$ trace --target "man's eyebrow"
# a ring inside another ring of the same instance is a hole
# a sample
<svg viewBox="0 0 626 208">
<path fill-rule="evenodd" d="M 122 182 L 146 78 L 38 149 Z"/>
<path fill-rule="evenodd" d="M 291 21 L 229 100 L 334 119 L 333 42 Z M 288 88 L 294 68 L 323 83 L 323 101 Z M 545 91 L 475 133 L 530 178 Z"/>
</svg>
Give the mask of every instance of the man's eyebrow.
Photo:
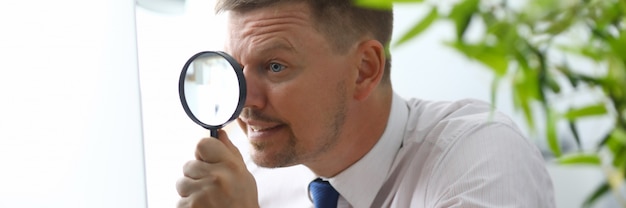
<svg viewBox="0 0 626 208">
<path fill-rule="evenodd" d="M 262 46 L 257 52 L 260 54 L 265 54 L 272 51 L 279 50 L 285 50 L 291 53 L 296 53 L 296 51 L 294 47 L 290 44 L 287 43 L 283 41 L 279 41 L 281 42 L 276 42 L 269 44 L 266 46 Z"/>
</svg>

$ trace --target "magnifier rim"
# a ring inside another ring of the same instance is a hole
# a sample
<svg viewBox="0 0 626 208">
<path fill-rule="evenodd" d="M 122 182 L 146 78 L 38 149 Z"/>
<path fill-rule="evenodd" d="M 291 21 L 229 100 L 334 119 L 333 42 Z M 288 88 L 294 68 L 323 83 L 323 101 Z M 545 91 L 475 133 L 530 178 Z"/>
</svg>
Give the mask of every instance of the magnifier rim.
<svg viewBox="0 0 626 208">
<path fill-rule="evenodd" d="M 247 91 L 246 85 L 245 78 L 243 74 L 243 68 L 233 57 L 226 53 L 221 51 L 204 51 L 197 53 L 188 59 L 180 73 L 178 88 L 179 93 L 179 97 L 184 110 L 188 116 L 192 121 L 206 129 L 219 129 L 231 122 L 238 117 L 242 110 L 244 105 Z M 189 107 L 185 95 L 184 86 L 186 75 L 188 68 L 191 64 L 196 58 L 206 54 L 215 54 L 220 56 L 227 60 L 232 67 L 237 77 L 239 84 L 239 92 L 240 92 L 238 101 L 237 106 L 231 117 L 222 124 L 218 125 L 210 125 L 203 122 L 198 119 L 193 113 Z"/>
</svg>

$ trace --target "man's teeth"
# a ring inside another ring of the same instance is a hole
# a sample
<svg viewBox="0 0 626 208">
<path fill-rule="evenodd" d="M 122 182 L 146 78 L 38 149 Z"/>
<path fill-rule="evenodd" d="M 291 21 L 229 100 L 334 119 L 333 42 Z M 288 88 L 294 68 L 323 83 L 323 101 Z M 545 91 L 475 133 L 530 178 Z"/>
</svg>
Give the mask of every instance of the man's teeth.
<svg viewBox="0 0 626 208">
<path fill-rule="evenodd" d="M 256 132 L 257 131 L 261 131 L 273 128 L 276 126 L 265 127 L 251 126 L 251 129 Z"/>
</svg>

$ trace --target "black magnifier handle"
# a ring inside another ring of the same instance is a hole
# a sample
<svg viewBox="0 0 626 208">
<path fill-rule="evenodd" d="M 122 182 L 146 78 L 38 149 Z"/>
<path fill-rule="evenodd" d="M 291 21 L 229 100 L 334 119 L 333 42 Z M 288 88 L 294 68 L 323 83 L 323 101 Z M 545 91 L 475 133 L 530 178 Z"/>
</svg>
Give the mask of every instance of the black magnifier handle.
<svg viewBox="0 0 626 208">
<path fill-rule="evenodd" d="M 218 129 L 209 129 L 210 133 L 210 137 L 215 138 L 217 139 L 218 137 Z"/>
</svg>

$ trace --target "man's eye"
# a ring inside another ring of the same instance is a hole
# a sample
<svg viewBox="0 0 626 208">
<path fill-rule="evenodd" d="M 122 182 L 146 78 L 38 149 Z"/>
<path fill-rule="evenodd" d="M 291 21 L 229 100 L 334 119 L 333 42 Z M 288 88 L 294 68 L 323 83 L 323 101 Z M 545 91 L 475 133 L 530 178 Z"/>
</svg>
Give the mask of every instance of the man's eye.
<svg viewBox="0 0 626 208">
<path fill-rule="evenodd" d="M 273 72 L 282 72 L 280 71 L 284 70 L 285 66 L 282 65 L 277 63 L 272 63 L 269 65 L 269 69 Z"/>
</svg>

